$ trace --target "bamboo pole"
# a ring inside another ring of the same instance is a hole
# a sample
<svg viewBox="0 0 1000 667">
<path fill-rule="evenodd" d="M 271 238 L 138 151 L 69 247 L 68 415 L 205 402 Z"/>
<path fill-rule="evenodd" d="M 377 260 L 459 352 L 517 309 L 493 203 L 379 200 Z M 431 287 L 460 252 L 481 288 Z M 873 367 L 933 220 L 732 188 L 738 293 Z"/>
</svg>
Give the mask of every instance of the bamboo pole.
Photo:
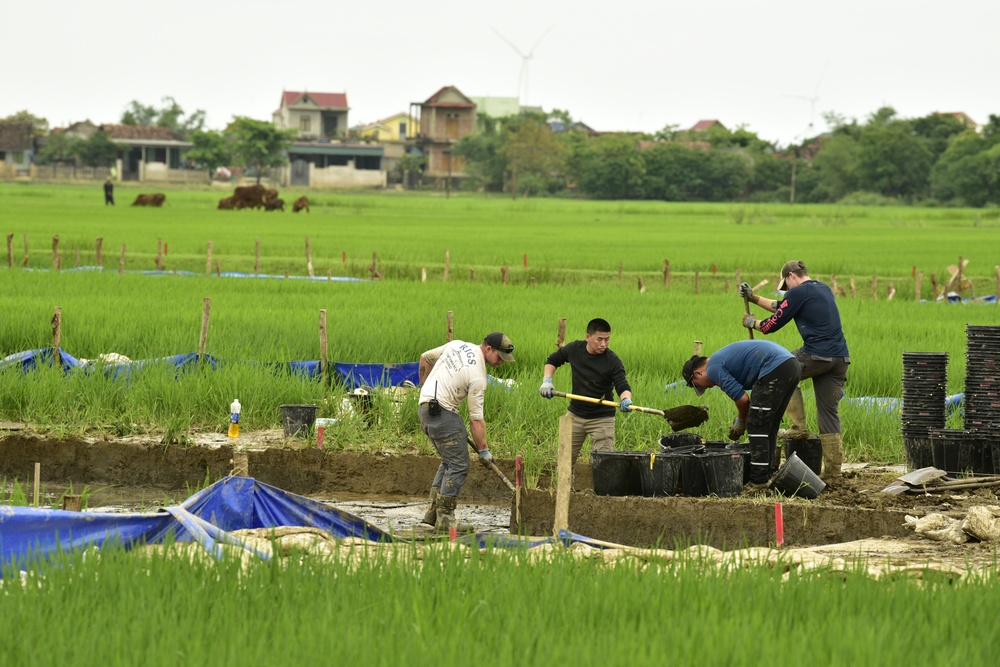
<svg viewBox="0 0 1000 667">
<path fill-rule="evenodd" d="M 670 263 L 669 259 L 663 259 L 663 284 L 667 285 L 671 282 L 670 267 Z"/>
<path fill-rule="evenodd" d="M 123 244 L 122 246 L 119 265 L 119 274 L 123 274 L 125 269 L 126 255 L 126 244 Z"/>
<path fill-rule="evenodd" d="M 694 292 L 696 295 L 699 294 L 699 271 L 695 269 L 694 276 Z"/>
<path fill-rule="evenodd" d="M 507 285 L 508 283 L 509 266 L 505 264 L 501 269 L 502 284 Z"/>
<path fill-rule="evenodd" d="M 307 235 L 305 238 L 305 249 L 307 264 L 307 271 L 310 278 L 314 277 L 314 272 L 312 259 L 311 252 L 311 248 L 310 239 Z"/>
<path fill-rule="evenodd" d="M 199 343 L 199 356 L 204 357 L 206 351 L 208 330 L 210 317 L 211 299 L 205 296 L 204 301 L 203 315 Z"/>
<path fill-rule="evenodd" d="M 13 256 L 12 241 L 14 236 L 13 232 L 7 235 L 7 252 L 8 268 L 13 268 Z"/>
<path fill-rule="evenodd" d="M 640 294 L 644 294 L 646 292 L 646 288 L 644 284 L 644 282 L 641 276 L 639 276 L 638 279 L 638 289 L 640 293 Z"/>
<path fill-rule="evenodd" d="M 421 270 L 421 282 L 426 284 L 427 280 L 427 271 L 425 267 L 424 266 Z"/>
<path fill-rule="evenodd" d="M 557 469 L 557 486 L 553 530 L 553 535 L 558 537 L 560 530 L 569 530 L 569 506 L 573 474 L 572 449 L 572 417 L 571 413 L 566 413 L 559 419 L 559 431 Z"/>
<path fill-rule="evenodd" d="M 523 256 L 523 268 L 526 269 L 528 268 L 528 255 L 525 253 Z"/>
<path fill-rule="evenodd" d="M 40 462 L 34 462 L 34 467 L 33 501 L 34 506 L 36 509 L 40 507 Z"/>
<path fill-rule="evenodd" d="M 560 348 L 564 345 L 566 333 L 566 328 L 567 318 L 560 318 L 558 325 L 556 347 Z"/>
<path fill-rule="evenodd" d="M 101 268 L 103 267 L 103 257 L 102 255 L 103 237 L 98 237 L 96 240 L 96 265 Z"/>
<path fill-rule="evenodd" d="M 346 251 L 342 251 L 342 263 L 346 264 L 347 259 L 346 256 Z"/>
<path fill-rule="evenodd" d="M 701 356 L 703 343 L 701 340 L 695 340 L 693 346 L 693 354 L 697 356 Z"/>
<path fill-rule="evenodd" d="M 29 266 L 29 249 L 28 236 L 25 232 L 24 237 L 24 256 L 22 262 L 22 266 L 26 267 Z"/>
<path fill-rule="evenodd" d="M 852 299 L 857 297 L 856 296 L 856 282 L 854 277 L 853 276 L 850 280 L 850 291 Z"/>
<path fill-rule="evenodd" d="M 59 240 L 60 240 L 58 235 L 54 235 L 52 239 L 52 262 L 53 268 L 58 268 L 58 259 L 59 255 L 58 250 Z"/>
<path fill-rule="evenodd" d="M 453 311 L 449 310 L 447 313 L 447 325 L 446 340 L 450 343 L 453 339 L 453 328 L 454 316 Z"/>
<path fill-rule="evenodd" d="M 158 271 L 163 271 L 163 243 L 162 238 L 157 238 L 157 246 L 156 267 Z"/>
<path fill-rule="evenodd" d="M 444 281 L 447 282 L 449 278 L 450 268 L 450 251 L 446 250 L 445 253 L 444 271 L 443 278 Z"/>
<path fill-rule="evenodd" d="M 221 265 L 220 260 L 216 260 L 216 275 L 221 278 Z"/>
<path fill-rule="evenodd" d="M 742 283 L 741 270 L 737 267 L 735 271 L 735 284 L 738 286 Z"/>
<path fill-rule="evenodd" d="M 896 293 L 896 290 L 893 283 L 889 281 L 888 285 L 887 300 L 891 301 Z"/>
<path fill-rule="evenodd" d="M 207 247 L 206 272 L 205 270 L 206 275 L 211 273 L 212 265 L 212 261 L 213 247 L 214 243 L 213 240 L 209 240 Z"/>
<path fill-rule="evenodd" d="M 326 387 L 328 382 L 328 343 L 327 320 L 327 313 L 326 309 L 320 309 L 319 314 L 320 353 L 320 369 L 323 386 Z"/>
<path fill-rule="evenodd" d="M 53 317 L 51 321 L 52 327 L 52 346 L 54 363 L 61 366 L 61 353 L 60 349 L 61 343 L 61 307 L 55 307 Z"/>
<path fill-rule="evenodd" d="M 260 240 L 258 237 L 255 241 L 255 255 L 254 272 L 255 276 L 259 274 L 260 258 Z"/>
<path fill-rule="evenodd" d="M 922 283 L 924 274 L 921 270 L 916 276 L 915 283 L 915 301 L 918 302 L 921 300 L 922 290 Z"/>
</svg>

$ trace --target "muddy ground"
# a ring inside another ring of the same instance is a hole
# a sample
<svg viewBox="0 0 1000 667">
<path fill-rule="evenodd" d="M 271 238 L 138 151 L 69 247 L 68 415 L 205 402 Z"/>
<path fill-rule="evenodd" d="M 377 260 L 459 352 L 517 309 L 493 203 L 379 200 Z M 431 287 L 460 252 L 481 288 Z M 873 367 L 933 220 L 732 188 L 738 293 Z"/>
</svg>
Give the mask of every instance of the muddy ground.
<svg viewBox="0 0 1000 667">
<path fill-rule="evenodd" d="M 148 509 L 175 503 L 211 482 L 235 471 L 239 453 L 245 453 L 250 476 L 279 488 L 336 504 L 339 508 L 360 515 L 382 529 L 399 532 L 416 526 L 423 514 L 428 486 L 439 462 L 436 457 L 402 454 L 323 451 L 299 442 L 285 440 L 279 430 L 241 435 L 237 451 L 223 434 L 200 435 L 195 444 L 167 446 L 133 438 L 115 440 L 80 438 L 54 440 L 9 424 L 0 426 L 0 476 L 9 481 L 18 479 L 28 495 L 35 462 L 40 463 L 42 487 L 54 503 L 70 484 L 76 494 L 87 488 L 89 507 L 122 507 Z M 816 546 L 836 551 L 839 544 L 879 544 L 882 552 L 869 555 L 902 561 L 911 558 L 937 560 L 958 565 L 990 563 L 994 557 L 992 544 L 949 545 L 916 536 L 904 524 L 906 515 L 923 516 L 936 511 L 960 518 L 970 506 L 1000 504 L 992 489 L 940 494 L 887 495 L 880 491 L 903 472 L 902 468 L 852 464 L 843 479 L 829 485 L 818 499 L 810 501 L 784 497 L 771 492 L 758 492 L 733 498 L 658 498 L 597 496 L 592 492 L 589 464 L 577 465 L 576 488 L 570 503 L 570 528 L 591 538 L 632 545 L 672 547 L 698 543 L 726 549 L 775 543 L 775 502 L 782 502 L 786 546 Z M 543 472 L 537 489 L 522 491 L 520 505 L 497 476 L 474 462 L 457 511 L 458 520 L 488 531 L 514 531 L 538 535 L 551 533 L 555 497 L 550 474 Z M 504 474 L 514 480 L 513 461 L 497 461 Z"/>
</svg>

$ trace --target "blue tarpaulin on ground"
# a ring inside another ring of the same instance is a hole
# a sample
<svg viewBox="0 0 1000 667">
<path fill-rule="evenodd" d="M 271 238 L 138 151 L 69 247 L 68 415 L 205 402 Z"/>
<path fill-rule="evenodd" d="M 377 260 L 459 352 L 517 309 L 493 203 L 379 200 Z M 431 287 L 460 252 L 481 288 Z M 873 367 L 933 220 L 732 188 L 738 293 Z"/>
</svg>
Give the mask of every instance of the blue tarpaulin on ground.
<svg viewBox="0 0 1000 667">
<path fill-rule="evenodd" d="M 0 506 L 0 563 L 13 563 L 22 568 L 34 559 L 60 549 L 65 551 L 117 542 L 127 549 L 137 545 L 161 543 L 170 535 L 178 542 L 198 542 L 211 553 L 218 554 L 221 544 L 234 544 L 259 553 L 228 534 L 233 530 L 285 526 L 315 527 L 339 537 L 356 537 L 378 541 L 392 540 L 390 536 L 356 516 L 302 496 L 290 493 L 250 478 L 226 477 L 178 505 L 152 513 L 114 514 Z"/>
</svg>

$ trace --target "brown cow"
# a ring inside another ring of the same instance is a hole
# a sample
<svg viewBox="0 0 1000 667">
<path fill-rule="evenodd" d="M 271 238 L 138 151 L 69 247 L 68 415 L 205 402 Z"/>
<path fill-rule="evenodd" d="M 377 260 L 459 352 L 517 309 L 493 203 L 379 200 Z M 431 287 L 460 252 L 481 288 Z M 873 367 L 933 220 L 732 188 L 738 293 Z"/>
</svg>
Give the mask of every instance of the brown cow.
<svg viewBox="0 0 1000 667">
<path fill-rule="evenodd" d="M 278 191 L 274 189 L 268 189 L 263 193 L 262 200 L 265 205 L 270 200 L 278 198 Z"/>
<path fill-rule="evenodd" d="M 235 200 L 241 202 L 242 206 L 234 206 L 234 208 L 259 208 L 263 206 L 264 200 L 265 189 L 261 184 L 257 184 L 250 186 L 243 186 L 235 188 L 234 195 Z"/>
<path fill-rule="evenodd" d="M 264 206 L 266 211 L 280 210 L 284 212 L 284 200 L 280 198 L 274 198 L 266 200 Z"/>
<path fill-rule="evenodd" d="M 146 206 L 161 207 L 165 200 L 165 194 L 159 193 L 153 193 L 149 194 L 139 194 L 131 206 Z"/>
<path fill-rule="evenodd" d="M 293 205 L 293 213 L 296 213 L 304 209 L 305 209 L 307 213 L 310 211 L 309 202 L 306 196 L 302 196 L 296 200 Z"/>
<path fill-rule="evenodd" d="M 231 196 L 230 197 L 226 197 L 219 200 L 218 209 L 225 210 L 233 210 L 235 205 L 235 198 Z"/>
</svg>

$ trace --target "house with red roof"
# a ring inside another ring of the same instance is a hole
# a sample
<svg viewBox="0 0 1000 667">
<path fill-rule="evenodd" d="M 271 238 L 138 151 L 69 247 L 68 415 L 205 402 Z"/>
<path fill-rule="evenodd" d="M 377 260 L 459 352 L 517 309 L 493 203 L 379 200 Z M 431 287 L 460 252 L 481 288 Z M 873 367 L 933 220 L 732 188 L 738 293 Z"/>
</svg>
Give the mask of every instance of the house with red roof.
<svg viewBox="0 0 1000 667">
<path fill-rule="evenodd" d="M 727 129 L 720 121 L 713 119 L 708 120 L 700 120 L 687 131 L 690 132 L 703 132 L 717 127 L 723 130 Z"/>
<path fill-rule="evenodd" d="M 415 103 L 411 106 L 419 109 L 418 121 L 419 125 L 418 143 L 426 158 L 424 175 L 433 178 L 452 177 L 460 174 L 464 167 L 464 160 L 451 152 L 452 146 L 465 136 L 476 131 L 477 108 L 475 103 L 454 86 L 444 86 L 422 103 Z"/>
<path fill-rule="evenodd" d="M 346 93 L 283 91 L 279 108 L 273 114 L 273 124 L 280 129 L 293 129 L 298 132 L 297 139 L 302 140 L 337 139 L 346 137 L 348 126 L 348 115 L 349 109 Z"/>
</svg>

